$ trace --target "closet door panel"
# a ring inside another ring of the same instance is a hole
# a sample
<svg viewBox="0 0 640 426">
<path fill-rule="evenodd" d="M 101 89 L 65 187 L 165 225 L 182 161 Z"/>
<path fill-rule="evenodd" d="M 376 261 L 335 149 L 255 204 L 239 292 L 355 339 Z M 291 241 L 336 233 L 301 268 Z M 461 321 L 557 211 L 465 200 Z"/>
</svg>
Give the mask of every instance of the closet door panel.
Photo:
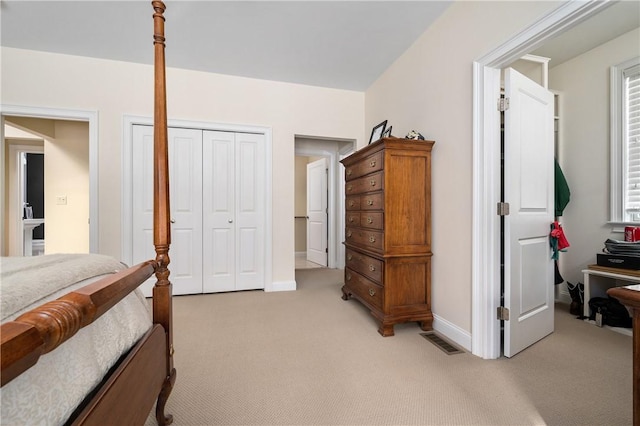
<svg viewBox="0 0 640 426">
<path fill-rule="evenodd" d="M 172 243 L 170 254 L 172 267 L 170 279 L 173 284 L 174 294 L 188 294 L 201 293 L 203 280 L 202 271 L 202 234 L 201 230 L 202 214 L 202 165 L 201 161 L 202 141 L 202 131 L 191 129 L 169 128 L 168 134 L 169 142 L 169 167 L 171 183 L 170 194 L 171 199 Z"/>
<path fill-rule="evenodd" d="M 132 243 L 132 261 L 134 265 L 143 261 L 156 258 L 153 246 L 153 146 L 153 126 L 133 126 L 132 176 L 133 188 L 132 207 L 133 211 L 132 224 L 133 228 Z M 154 276 L 141 285 L 141 290 L 146 297 L 150 297 L 155 283 Z"/>
<path fill-rule="evenodd" d="M 236 289 L 240 290 L 264 288 L 264 262 L 265 214 L 264 183 L 266 178 L 264 162 L 265 150 L 265 140 L 264 135 L 256 134 L 236 133 L 236 171 L 237 193 L 236 256 L 239 260 L 237 270 Z"/>
<path fill-rule="evenodd" d="M 171 259 L 170 268 L 174 294 L 193 294 L 202 292 L 202 238 L 200 230 L 202 218 L 201 192 L 202 188 L 202 168 L 200 159 L 202 146 L 202 131 L 170 128 L 168 133 L 169 141 L 169 167 L 171 183 L 170 191 L 172 230 L 172 243 L 169 255 Z M 153 126 L 135 125 L 133 131 L 133 192 L 133 264 L 156 258 L 152 243 L 153 239 Z M 155 280 L 153 276 L 141 286 L 144 295 L 150 297 Z"/>
<path fill-rule="evenodd" d="M 218 292 L 235 290 L 235 214 L 235 134 L 230 132 L 203 131 L 203 233 L 208 237 L 203 240 L 204 269 L 204 292 Z"/>
</svg>

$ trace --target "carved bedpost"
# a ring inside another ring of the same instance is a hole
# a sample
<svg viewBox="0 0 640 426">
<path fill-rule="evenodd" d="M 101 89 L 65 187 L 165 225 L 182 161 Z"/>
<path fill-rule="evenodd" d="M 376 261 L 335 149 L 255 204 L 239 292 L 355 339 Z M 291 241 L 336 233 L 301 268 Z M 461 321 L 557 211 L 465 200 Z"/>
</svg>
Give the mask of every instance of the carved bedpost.
<svg viewBox="0 0 640 426">
<path fill-rule="evenodd" d="M 166 332 L 167 338 L 167 378 L 158 399 L 156 410 L 156 418 L 160 425 L 171 424 L 172 416 L 164 416 L 164 407 L 174 384 L 176 375 L 173 365 L 172 298 L 172 287 L 169 277 L 168 263 L 170 263 L 169 250 L 171 238 L 168 155 L 167 115 L 166 107 L 165 48 L 164 25 L 165 19 L 163 15 L 166 7 L 162 1 L 151 1 L 154 9 L 154 49 L 155 55 L 154 66 L 155 72 L 154 101 L 154 242 L 157 266 L 156 273 L 157 281 L 153 290 L 153 311 L 154 323 L 162 325 Z"/>
</svg>

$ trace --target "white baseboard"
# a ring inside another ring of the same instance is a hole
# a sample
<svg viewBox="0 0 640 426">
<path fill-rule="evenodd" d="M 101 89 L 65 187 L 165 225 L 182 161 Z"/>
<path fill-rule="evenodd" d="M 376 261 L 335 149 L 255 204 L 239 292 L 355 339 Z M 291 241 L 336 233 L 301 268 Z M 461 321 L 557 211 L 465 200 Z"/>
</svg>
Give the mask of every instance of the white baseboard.
<svg viewBox="0 0 640 426">
<path fill-rule="evenodd" d="M 463 347 L 466 351 L 471 352 L 471 334 L 450 322 L 434 314 L 433 329 L 451 341 Z"/>
<path fill-rule="evenodd" d="M 266 292 L 289 291 L 295 291 L 297 288 L 297 284 L 295 280 L 288 281 L 272 282 L 269 286 L 269 284 L 266 285 L 264 291 Z"/>
</svg>

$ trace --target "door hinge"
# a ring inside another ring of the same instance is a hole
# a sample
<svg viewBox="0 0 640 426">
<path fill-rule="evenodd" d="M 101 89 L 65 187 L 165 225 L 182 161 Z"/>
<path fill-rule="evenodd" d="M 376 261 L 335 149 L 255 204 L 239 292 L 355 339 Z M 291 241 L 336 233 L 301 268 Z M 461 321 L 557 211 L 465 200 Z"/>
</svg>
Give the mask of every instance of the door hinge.
<svg viewBox="0 0 640 426">
<path fill-rule="evenodd" d="M 497 205 L 497 214 L 500 216 L 505 216 L 509 215 L 509 203 L 501 202 L 500 201 Z"/>
<path fill-rule="evenodd" d="M 509 319 L 509 309 L 503 306 L 501 306 L 497 308 L 497 319 L 503 321 L 508 321 Z"/>
<path fill-rule="evenodd" d="M 498 101 L 498 111 L 503 112 L 509 109 L 509 98 L 500 98 Z"/>
</svg>

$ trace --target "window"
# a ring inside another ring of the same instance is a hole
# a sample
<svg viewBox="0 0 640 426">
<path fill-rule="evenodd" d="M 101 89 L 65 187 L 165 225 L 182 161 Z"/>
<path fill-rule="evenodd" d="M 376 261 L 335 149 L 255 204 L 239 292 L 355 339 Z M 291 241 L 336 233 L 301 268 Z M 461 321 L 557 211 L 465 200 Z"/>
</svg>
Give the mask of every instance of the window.
<svg viewBox="0 0 640 426">
<path fill-rule="evenodd" d="M 640 56 L 611 68 L 611 204 L 611 221 L 617 223 L 640 223 Z"/>
</svg>

